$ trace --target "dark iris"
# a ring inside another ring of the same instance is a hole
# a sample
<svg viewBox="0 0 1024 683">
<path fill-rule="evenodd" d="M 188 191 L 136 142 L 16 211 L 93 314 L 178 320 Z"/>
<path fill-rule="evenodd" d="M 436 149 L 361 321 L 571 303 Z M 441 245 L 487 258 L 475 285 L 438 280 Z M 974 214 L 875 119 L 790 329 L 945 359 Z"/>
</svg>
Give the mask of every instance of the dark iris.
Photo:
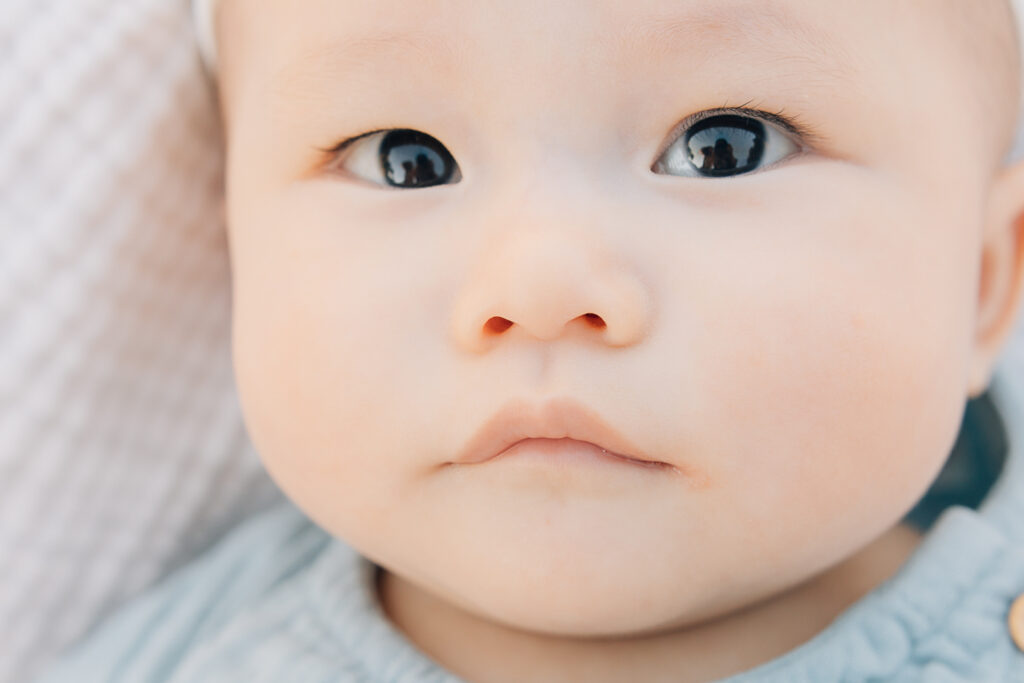
<svg viewBox="0 0 1024 683">
<path fill-rule="evenodd" d="M 455 161 L 445 147 L 432 136 L 413 130 L 400 129 L 391 131 L 382 139 L 379 148 L 379 156 L 385 176 L 389 184 L 396 187 L 413 188 L 427 187 L 449 182 L 456 168 Z"/>
<path fill-rule="evenodd" d="M 695 169 L 708 176 L 726 176 L 739 174 L 756 169 L 764 153 L 766 136 L 764 124 L 754 118 L 732 115 L 720 115 L 706 118 L 693 125 L 687 132 L 685 139 L 689 160 Z"/>
</svg>

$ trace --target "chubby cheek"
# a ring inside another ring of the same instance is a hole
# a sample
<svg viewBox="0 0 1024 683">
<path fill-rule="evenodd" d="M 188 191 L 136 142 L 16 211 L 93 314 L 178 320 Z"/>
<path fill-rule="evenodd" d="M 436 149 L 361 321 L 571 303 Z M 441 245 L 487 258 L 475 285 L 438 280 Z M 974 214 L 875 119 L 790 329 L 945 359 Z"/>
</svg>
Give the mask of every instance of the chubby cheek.
<svg viewBox="0 0 1024 683">
<path fill-rule="evenodd" d="M 757 227 L 772 239 L 755 240 L 716 264 L 713 296 L 694 298 L 691 311 L 703 323 L 691 337 L 693 355 L 705 361 L 691 367 L 701 391 L 699 450 L 714 461 L 738 533 L 755 557 L 807 567 L 834 561 L 881 533 L 913 505 L 936 475 L 954 441 L 964 405 L 967 354 L 972 317 L 971 222 L 928 213 L 926 205 L 880 192 L 854 201 L 831 197 L 830 209 L 789 224 L 765 222 Z"/>
<path fill-rule="evenodd" d="M 431 295 L 416 284 L 431 267 L 423 257 L 422 246 L 361 238 L 362 232 L 324 219 L 327 213 L 315 205 L 306 212 L 292 205 L 288 210 L 262 212 L 234 228 L 243 236 L 232 245 L 234 287 L 233 350 L 238 388 L 248 430 L 267 470 L 290 498 L 318 523 L 354 541 L 381 533 L 398 510 L 393 501 L 409 495 L 402 487 L 424 455 L 413 447 L 438 428 L 427 407 L 438 404 L 437 354 L 444 337 L 437 330 L 426 330 Z M 270 236 L 282 233 L 292 225 L 286 247 Z"/>
</svg>

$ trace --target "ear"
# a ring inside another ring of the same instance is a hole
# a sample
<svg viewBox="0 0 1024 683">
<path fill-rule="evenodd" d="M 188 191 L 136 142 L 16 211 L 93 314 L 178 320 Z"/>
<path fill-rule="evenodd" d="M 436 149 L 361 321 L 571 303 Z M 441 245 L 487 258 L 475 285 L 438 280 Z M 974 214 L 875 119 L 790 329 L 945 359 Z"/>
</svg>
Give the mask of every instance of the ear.
<svg viewBox="0 0 1024 683">
<path fill-rule="evenodd" d="M 1022 297 L 1022 286 L 1024 282 L 1024 160 L 1002 169 L 997 176 L 990 195 L 989 208 L 984 228 L 979 277 L 978 307 L 968 396 L 972 399 L 982 394 L 988 387 L 1001 351 L 1014 327 Z"/>
</svg>

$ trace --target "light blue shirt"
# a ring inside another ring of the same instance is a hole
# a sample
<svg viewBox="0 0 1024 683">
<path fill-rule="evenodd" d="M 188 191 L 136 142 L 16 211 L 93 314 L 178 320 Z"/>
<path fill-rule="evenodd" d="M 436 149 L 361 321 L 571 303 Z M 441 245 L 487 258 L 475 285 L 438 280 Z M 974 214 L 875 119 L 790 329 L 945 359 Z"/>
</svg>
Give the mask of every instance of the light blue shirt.
<svg viewBox="0 0 1024 683">
<path fill-rule="evenodd" d="M 375 597 L 373 564 L 344 543 L 327 535 L 288 503 L 255 517 L 228 535 L 220 544 L 100 625 L 42 679 L 41 683 L 140 682 L 402 682 L 465 683 L 418 651 L 385 617 Z M 977 510 L 959 505 L 945 508 L 914 553 L 897 574 L 850 607 L 819 634 L 787 654 L 723 681 L 730 683 L 814 683 L 880 681 L 943 683 L 1024 683 L 1024 655 L 1011 638 L 1006 617 L 1011 603 L 1024 593 L 1024 386 L 998 374 L 991 391 L 1007 431 L 1009 450 L 1000 476 Z"/>
</svg>

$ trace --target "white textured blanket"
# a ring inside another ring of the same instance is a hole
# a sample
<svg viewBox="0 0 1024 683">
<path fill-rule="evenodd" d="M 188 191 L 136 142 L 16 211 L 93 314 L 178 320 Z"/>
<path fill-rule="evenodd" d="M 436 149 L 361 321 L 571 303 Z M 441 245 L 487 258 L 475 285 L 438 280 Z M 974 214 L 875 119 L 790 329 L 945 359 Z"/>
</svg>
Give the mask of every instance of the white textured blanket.
<svg viewBox="0 0 1024 683">
<path fill-rule="evenodd" d="M 0 681 L 25 681 L 54 651 L 78 637 L 102 614 L 196 553 L 240 518 L 280 496 L 262 472 L 243 427 L 231 377 L 229 349 L 229 275 L 225 234 L 218 215 L 221 192 L 220 136 L 211 94 L 196 52 L 187 0 L 5 0 L 0 15 Z"/>
</svg>

